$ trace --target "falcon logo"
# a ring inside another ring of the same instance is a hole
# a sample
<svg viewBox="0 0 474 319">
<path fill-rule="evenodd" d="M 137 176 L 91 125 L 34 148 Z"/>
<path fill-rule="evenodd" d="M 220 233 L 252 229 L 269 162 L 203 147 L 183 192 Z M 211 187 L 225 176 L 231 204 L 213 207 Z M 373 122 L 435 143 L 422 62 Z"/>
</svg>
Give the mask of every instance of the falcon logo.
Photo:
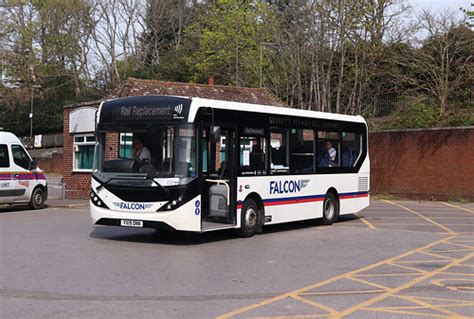
<svg viewBox="0 0 474 319">
<path fill-rule="evenodd" d="M 114 202 L 113 204 L 118 208 L 122 210 L 144 210 L 149 208 L 153 205 L 151 204 L 136 203 L 118 202 Z"/>
<path fill-rule="evenodd" d="M 309 180 L 305 179 L 307 180 L 298 180 L 274 181 L 270 181 L 270 194 L 275 194 L 294 193 L 299 192 L 309 184 Z"/>
</svg>

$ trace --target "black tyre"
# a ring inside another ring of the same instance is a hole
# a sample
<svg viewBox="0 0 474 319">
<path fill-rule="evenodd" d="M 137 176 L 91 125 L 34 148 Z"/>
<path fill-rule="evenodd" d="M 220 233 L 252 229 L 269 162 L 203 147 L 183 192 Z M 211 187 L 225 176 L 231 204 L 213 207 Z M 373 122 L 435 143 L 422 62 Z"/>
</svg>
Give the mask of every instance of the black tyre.
<svg viewBox="0 0 474 319">
<path fill-rule="evenodd" d="M 44 206 L 45 200 L 45 196 L 44 191 L 40 188 L 36 188 L 33 192 L 30 201 L 30 207 L 33 209 L 42 209 Z"/>
<path fill-rule="evenodd" d="M 330 192 L 326 194 L 323 204 L 323 211 L 322 224 L 326 225 L 330 225 L 336 222 L 337 218 L 339 214 L 339 203 L 335 195 L 334 194 Z"/>
<path fill-rule="evenodd" d="M 258 225 L 258 207 L 256 203 L 253 199 L 247 199 L 244 204 L 242 209 L 241 216 L 241 226 L 237 233 L 241 237 L 249 237 L 253 236 L 256 232 Z"/>
</svg>

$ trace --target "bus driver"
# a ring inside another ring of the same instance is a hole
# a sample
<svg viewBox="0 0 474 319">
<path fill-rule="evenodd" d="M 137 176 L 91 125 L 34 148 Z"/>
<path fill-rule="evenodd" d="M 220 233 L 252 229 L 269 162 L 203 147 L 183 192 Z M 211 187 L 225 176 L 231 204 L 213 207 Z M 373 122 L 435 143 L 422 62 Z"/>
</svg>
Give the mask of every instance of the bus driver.
<svg viewBox="0 0 474 319">
<path fill-rule="evenodd" d="M 135 138 L 132 145 L 131 156 L 130 158 L 135 160 L 136 161 L 141 165 L 147 165 L 151 163 L 151 154 L 148 148 L 144 146 L 143 147 L 143 143 L 141 139 Z"/>
</svg>

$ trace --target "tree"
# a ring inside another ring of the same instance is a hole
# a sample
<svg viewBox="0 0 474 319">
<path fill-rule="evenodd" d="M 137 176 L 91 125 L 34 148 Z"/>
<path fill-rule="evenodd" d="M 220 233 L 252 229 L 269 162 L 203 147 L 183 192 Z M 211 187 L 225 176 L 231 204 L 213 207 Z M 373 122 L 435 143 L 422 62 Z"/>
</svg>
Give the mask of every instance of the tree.
<svg viewBox="0 0 474 319">
<path fill-rule="evenodd" d="M 457 18 L 456 12 L 446 12 L 435 14 L 428 11 L 423 11 L 419 21 L 423 31 L 427 33 L 429 37 L 422 39 L 419 43 L 419 48 L 414 51 L 406 51 L 400 57 L 398 63 L 411 71 L 414 76 L 402 75 L 405 81 L 414 86 L 436 97 L 438 102 L 440 116 L 446 114 L 448 98 L 464 83 L 473 79 L 474 63 L 472 53 L 474 49 L 474 32 L 464 25 L 463 20 Z"/>
</svg>

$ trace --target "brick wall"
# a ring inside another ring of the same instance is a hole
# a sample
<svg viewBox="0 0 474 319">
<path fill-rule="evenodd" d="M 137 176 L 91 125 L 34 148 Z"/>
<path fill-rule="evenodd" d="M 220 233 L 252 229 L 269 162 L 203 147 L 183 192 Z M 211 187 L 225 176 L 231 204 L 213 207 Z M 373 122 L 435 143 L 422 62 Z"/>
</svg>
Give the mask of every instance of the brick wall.
<svg viewBox="0 0 474 319">
<path fill-rule="evenodd" d="M 474 127 L 466 127 L 464 128 L 454 128 L 419 130 L 373 132 L 369 134 L 369 150 L 371 162 L 371 194 L 382 194 L 387 193 L 404 197 L 421 199 L 452 200 L 466 199 L 474 200 Z"/>
<path fill-rule="evenodd" d="M 44 172 L 49 173 L 59 174 L 63 174 L 64 169 L 63 168 L 63 154 L 61 153 L 54 153 L 50 156 L 52 157 L 42 158 L 38 159 L 38 165 Z"/>
<path fill-rule="evenodd" d="M 66 108 L 64 111 L 64 121 L 63 132 L 64 136 L 63 157 L 63 177 L 65 185 L 65 192 L 66 198 L 76 199 L 77 198 L 89 198 L 90 190 L 91 174 L 87 172 L 73 172 L 73 142 L 74 135 L 69 133 L 69 113 L 75 109 L 73 108 Z"/>
</svg>

